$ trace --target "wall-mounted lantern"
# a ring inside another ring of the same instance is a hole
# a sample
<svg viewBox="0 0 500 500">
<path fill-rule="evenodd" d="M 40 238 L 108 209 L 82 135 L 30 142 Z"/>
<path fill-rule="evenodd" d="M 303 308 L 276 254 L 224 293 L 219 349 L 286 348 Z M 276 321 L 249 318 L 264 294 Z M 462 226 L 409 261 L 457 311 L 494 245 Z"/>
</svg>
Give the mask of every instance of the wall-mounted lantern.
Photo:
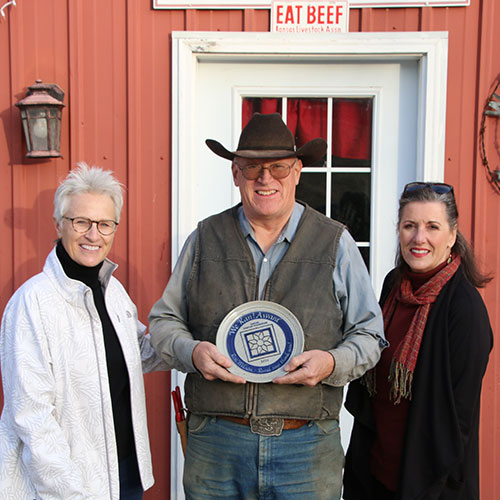
<svg viewBox="0 0 500 500">
<path fill-rule="evenodd" d="M 28 88 L 27 96 L 15 105 L 20 108 L 21 116 L 27 147 L 27 157 L 33 158 L 56 157 L 61 157 L 60 147 L 61 119 L 64 95 L 64 91 L 57 84 L 47 84 L 38 79 L 36 83 Z"/>
</svg>

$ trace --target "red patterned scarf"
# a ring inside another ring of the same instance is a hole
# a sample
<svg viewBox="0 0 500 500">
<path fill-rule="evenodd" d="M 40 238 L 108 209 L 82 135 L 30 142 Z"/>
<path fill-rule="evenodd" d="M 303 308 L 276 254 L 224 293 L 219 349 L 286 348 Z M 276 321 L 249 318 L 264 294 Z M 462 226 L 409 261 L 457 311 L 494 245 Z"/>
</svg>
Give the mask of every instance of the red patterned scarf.
<svg viewBox="0 0 500 500">
<path fill-rule="evenodd" d="M 383 306 L 382 311 L 384 319 L 384 330 L 386 330 L 396 308 L 398 302 L 418 305 L 407 333 L 395 351 L 391 365 L 389 379 L 392 383 L 391 397 L 395 405 L 399 403 L 402 397 L 411 399 L 411 389 L 414 372 L 423 335 L 431 305 L 435 302 L 443 287 L 456 272 L 461 262 L 460 256 L 455 256 L 452 261 L 414 292 L 409 277 L 403 276 L 400 288 L 393 287 Z M 372 396 L 375 392 L 375 368 L 366 374 L 362 383 L 366 386 Z"/>
<path fill-rule="evenodd" d="M 392 383 L 391 397 L 397 405 L 402 397 L 411 399 L 411 388 L 413 376 L 424 331 L 431 305 L 435 302 L 443 287 L 457 271 L 461 261 L 460 255 L 454 259 L 440 271 L 414 292 L 409 277 L 403 276 L 400 288 L 392 290 L 383 306 L 384 329 L 386 329 L 398 302 L 418 305 L 407 333 L 397 348 L 392 361 L 389 378 Z"/>
</svg>

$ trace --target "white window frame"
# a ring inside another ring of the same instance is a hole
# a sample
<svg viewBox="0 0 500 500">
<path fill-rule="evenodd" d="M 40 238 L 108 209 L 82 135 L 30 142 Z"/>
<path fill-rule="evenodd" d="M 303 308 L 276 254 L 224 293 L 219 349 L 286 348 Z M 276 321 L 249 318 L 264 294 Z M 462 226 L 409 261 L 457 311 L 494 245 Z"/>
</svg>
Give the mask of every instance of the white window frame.
<svg viewBox="0 0 500 500">
<path fill-rule="evenodd" d="M 448 33 L 442 32 L 355 33 L 300 35 L 285 35 L 278 33 L 234 32 L 172 32 L 172 266 L 176 262 L 185 238 L 185 227 L 195 228 L 196 223 L 190 206 L 181 205 L 181 193 L 187 193 L 194 180 L 191 137 L 190 131 L 195 130 L 194 111 L 197 65 L 206 58 L 222 58 L 229 61 L 241 62 L 247 58 L 286 57 L 337 57 L 341 59 L 358 59 L 362 61 L 414 59 L 418 64 L 418 91 L 416 180 L 427 180 L 442 181 L 444 177 L 444 166 Z M 172 464 L 171 499 L 182 499 L 182 449 L 172 444 Z M 172 386 L 181 385 L 183 376 L 174 370 L 172 376 Z M 175 427 L 175 418 L 172 418 L 172 443 L 178 443 Z"/>
</svg>

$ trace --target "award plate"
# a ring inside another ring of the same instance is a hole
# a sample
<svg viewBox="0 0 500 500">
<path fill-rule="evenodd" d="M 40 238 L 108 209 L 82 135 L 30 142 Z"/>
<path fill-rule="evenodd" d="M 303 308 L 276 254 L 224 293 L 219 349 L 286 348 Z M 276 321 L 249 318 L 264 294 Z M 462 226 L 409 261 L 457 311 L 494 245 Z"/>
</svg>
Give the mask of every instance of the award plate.
<svg viewBox="0 0 500 500">
<path fill-rule="evenodd" d="M 219 326 L 216 339 L 216 345 L 220 352 L 230 358 L 233 363 L 229 371 L 244 378 L 248 381 L 261 383 L 270 382 L 275 378 L 287 374 L 284 368 L 291 358 L 301 353 L 304 347 L 304 337 L 302 328 L 296 317 L 286 308 L 276 303 L 268 301 L 252 301 L 240 305 L 228 313 Z"/>
</svg>

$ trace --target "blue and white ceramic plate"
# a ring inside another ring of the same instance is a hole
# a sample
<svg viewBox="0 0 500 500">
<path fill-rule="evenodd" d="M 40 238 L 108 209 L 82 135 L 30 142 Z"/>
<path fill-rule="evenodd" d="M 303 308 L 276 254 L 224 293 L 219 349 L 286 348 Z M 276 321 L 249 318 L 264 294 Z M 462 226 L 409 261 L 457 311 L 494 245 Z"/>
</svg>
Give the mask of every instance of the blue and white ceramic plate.
<svg viewBox="0 0 500 500">
<path fill-rule="evenodd" d="M 279 304 L 268 301 L 252 301 L 238 306 L 227 314 L 220 325 L 217 333 L 216 344 L 219 351 L 230 358 L 234 364 L 228 370 L 233 373 L 244 377 L 247 381 L 263 383 L 271 381 L 275 378 L 286 374 L 284 368 L 291 358 L 301 353 L 304 347 L 304 337 L 302 328 L 299 322 L 292 312 Z"/>
</svg>

